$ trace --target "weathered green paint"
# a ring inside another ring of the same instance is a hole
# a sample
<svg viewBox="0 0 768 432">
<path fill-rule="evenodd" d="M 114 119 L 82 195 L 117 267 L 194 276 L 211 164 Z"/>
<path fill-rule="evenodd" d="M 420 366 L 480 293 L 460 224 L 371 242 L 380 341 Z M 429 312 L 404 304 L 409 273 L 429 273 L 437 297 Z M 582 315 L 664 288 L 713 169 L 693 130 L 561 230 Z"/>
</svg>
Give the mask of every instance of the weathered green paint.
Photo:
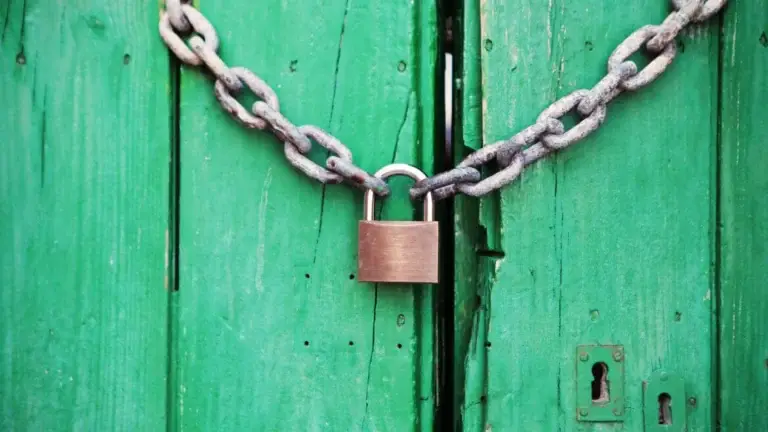
<svg viewBox="0 0 768 432">
<path fill-rule="evenodd" d="M 479 262 L 475 268 L 459 267 L 456 320 L 463 319 L 468 305 L 479 299 L 471 325 L 471 338 L 457 340 L 457 356 L 465 355 L 466 388 L 462 405 L 464 430 L 478 431 L 490 426 L 494 430 L 642 430 L 643 382 L 660 368 L 683 375 L 689 395 L 698 401 L 687 417 L 690 430 L 709 430 L 714 417 L 713 342 L 715 332 L 712 326 L 715 242 L 715 190 L 718 89 L 718 25 L 716 20 L 686 33 L 682 38 L 685 49 L 663 77 L 646 90 L 622 97 L 609 107 L 607 120 L 600 130 L 585 141 L 529 169 L 516 184 L 479 201 L 479 208 L 459 207 L 457 227 L 472 229 L 457 236 L 457 262 Z M 465 52 L 480 52 L 482 73 L 470 76 L 472 55 L 464 57 L 464 78 L 480 81 L 463 83 L 465 90 L 480 83 L 481 105 L 464 93 L 464 145 L 472 148 L 507 137 L 534 121 L 539 112 L 556 99 L 579 88 L 590 88 L 605 72 L 607 58 L 616 45 L 642 24 L 661 22 L 668 12 L 668 2 L 617 2 L 607 9 L 602 1 L 513 2 L 490 0 L 465 3 L 465 21 L 478 20 L 478 33 L 465 35 Z M 623 423 L 581 423 L 576 420 L 575 347 L 586 344 L 625 346 L 626 415 Z M 480 226 L 475 228 L 463 219 L 475 214 Z M 478 106 L 482 109 L 481 122 L 474 116 Z"/>
<path fill-rule="evenodd" d="M 613 103 L 601 132 L 529 171 L 518 184 L 483 200 L 459 197 L 455 206 L 456 276 L 453 395 L 437 395 L 435 287 L 361 285 L 355 280 L 356 222 L 361 213 L 361 194 L 344 186 L 323 187 L 297 173 L 282 157 L 281 143 L 259 131 L 245 131 L 220 110 L 212 95 L 212 82 L 197 69 L 182 68 L 179 89 L 157 32 L 158 7 L 124 0 L 63 2 L 7 1 L 0 7 L 0 115 L 0 287 L 0 430 L 234 430 L 431 430 L 437 403 L 453 398 L 465 430 L 642 430 L 662 369 L 676 377 L 674 395 L 684 393 L 688 430 L 768 430 L 768 332 L 765 288 L 768 235 L 768 149 L 763 107 L 768 99 L 768 10 L 763 1 L 729 1 L 720 41 L 717 20 L 686 33 L 678 60 L 658 83 Z M 221 32 L 223 57 L 232 64 L 250 67 L 275 86 L 284 112 L 294 121 L 325 126 L 353 149 L 356 163 L 372 171 L 389 162 L 408 162 L 432 171 L 436 105 L 437 25 L 433 2 L 366 4 L 342 0 L 231 2 L 226 5 L 204 0 L 199 5 Z M 555 98 L 595 83 L 612 48 L 637 26 L 662 20 L 668 4 L 625 2 L 607 10 L 600 1 L 488 2 L 467 1 L 453 32 L 462 35 L 456 157 L 521 129 Z M 626 419 L 622 424 L 577 422 L 577 345 L 622 343 L 626 353 Z M 384 218 L 409 218 L 413 211 L 405 197 L 407 180 L 397 179 L 395 198 L 383 208 Z M 176 121 L 180 121 L 180 155 L 174 148 Z M 171 171 L 180 163 L 179 184 Z"/>
<path fill-rule="evenodd" d="M 168 62 L 163 46 L 157 43 L 157 9 L 138 6 L 134 0 L 55 2 L 8 0 L 0 5 L 0 185 L 0 429 L 6 431 L 78 430 L 163 430 L 166 424 L 167 294 L 164 284 L 168 214 L 169 100 Z"/>
<path fill-rule="evenodd" d="M 720 283 L 720 351 L 720 427 L 722 431 L 768 431 L 768 294 L 765 287 L 768 276 L 768 157 L 768 123 L 765 118 L 768 101 L 768 3 L 761 1 L 732 1 L 724 20 L 722 71 L 720 221 L 721 226 Z"/>
<path fill-rule="evenodd" d="M 284 158 L 282 144 L 265 132 L 244 130 L 219 108 L 212 94 L 212 82 L 198 70 L 184 67 L 181 74 L 180 109 L 181 167 L 179 285 L 173 318 L 178 359 L 174 372 L 174 421 L 181 429 L 236 430 L 431 430 L 435 403 L 433 286 L 374 286 L 356 281 L 357 223 L 362 213 L 362 193 L 348 186 L 323 186 L 293 169 Z M 222 7 L 213 1 L 199 1 L 200 9 L 220 31 L 222 56 L 229 64 L 247 66 L 263 77 L 277 91 L 283 113 L 297 124 L 315 124 L 338 136 L 354 153 L 355 163 L 371 172 L 390 162 L 411 163 L 431 172 L 435 107 L 436 17 L 433 2 L 271 1 L 252 2 L 239 0 Z M 395 195 L 383 208 L 383 218 L 411 218 L 413 209 L 407 197 L 408 180 L 394 179 Z M 326 153 L 315 148 L 310 157 L 322 163 Z"/>
</svg>

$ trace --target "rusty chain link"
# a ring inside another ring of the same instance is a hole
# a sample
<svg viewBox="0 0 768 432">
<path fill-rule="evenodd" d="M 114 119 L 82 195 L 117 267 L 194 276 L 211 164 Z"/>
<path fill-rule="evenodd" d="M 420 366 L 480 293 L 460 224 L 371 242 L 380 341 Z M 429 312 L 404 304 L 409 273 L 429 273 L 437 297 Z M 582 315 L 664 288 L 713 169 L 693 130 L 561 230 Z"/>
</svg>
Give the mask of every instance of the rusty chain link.
<svg viewBox="0 0 768 432">
<path fill-rule="evenodd" d="M 655 81 L 673 61 L 677 53 L 675 38 L 690 22 L 703 22 L 720 11 L 729 0 L 670 0 L 674 9 L 660 25 L 645 25 L 631 34 L 614 49 L 607 62 L 607 73 L 593 88 L 577 90 L 561 98 L 542 111 L 535 123 L 508 139 L 485 146 L 469 155 L 453 169 L 417 182 L 411 187 L 410 196 L 418 200 L 430 191 L 437 200 L 463 193 L 472 196 L 481 196 L 497 190 L 518 178 L 526 167 L 555 151 L 568 147 L 592 134 L 605 121 L 608 104 L 624 91 L 635 91 Z M 308 176 L 324 184 L 347 182 L 381 196 L 389 195 L 389 187 L 385 182 L 353 164 L 351 151 L 336 138 L 319 127 L 307 125 L 297 127 L 280 112 L 278 96 L 268 84 L 247 68 L 228 66 L 218 55 L 219 39 L 215 29 L 203 14 L 183 0 L 167 0 L 159 24 L 159 33 L 164 42 L 180 61 L 193 66 L 206 66 L 215 77 L 214 94 L 221 105 L 230 115 L 247 128 L 269 130 L 284 143 L 284 154 L 289 163 Z M 305 156 L 313 147 L 313 141 L 333 154 L 327 159 L 325 168 L 318 165 Z M 629 58 L 643 47 L 655 57 L 641 71 Z M 245 88 L 259 98 L 249 110 L 242 106 L 235 96 Z M 567 131 L 560 119 L 575 110 L 582 119 Z M 497 172 L 483 179 L 479 168 L 494 161 L 501 167 Z"/>
<path fill-rule="evenodd" d="M 592 134 L 605 120 L 609 103 L 624 91 L 636 91 L 656 80 L 673 61 L 677 53 L 675 38 L 690 23 L 704 21 L 720 11 L 728 0 L 670 0 L 675 10 L 660 24 L 644 26 L 634 32 L 618 45 L 608 59 L 607 73 L 593 88 L 577 90 L 554 102 L 540 114 L 535 123 L 512 137 L 483 147 L 469 155 L 456 168 L 418 182 L 411 188 L 411 198 L 416 199 L 431 191 L 435 200 L 442 199 L 461 193 L 473 196 L 481 196 L 499 189 L 517 179 L 526 167 L 553 152 L 568 147 Z M 644 46 L 654 58 L 641 71 L 629 58 Z M 581 115 L 581 121 L 566 131 L 560 118 L 574 111 Z M 500 169 L 483 180 L 480 167 L 495 161 Z"/>
<path fill-rule="evenodd" d="M 334 184 L 346 181 L 364 190 L 373 190 L 378 196 L 388 196 L 390 189 L 386 182 L 370 174 L 353 164 L 351 151 L 337 139 L 321 128 L 312 125 L 296 126 L 280 112 L 279 100 L 273 89 L 253 71 L 243 67 L 229 67 L 218 54 L 219 39 L 214 27 L 202 13 L 182 0 L 166 0 L 166 8 L 160 17 L 159 30 L 161 38 L 180 61 L 193 66 L 204 66 L 215 76 L 214 95 L 226 112 L 247 128 L 271 131 L 278 139 L 284 142 L 284 155 L 291 165 L 308 176 L 324 184 Z M 313 141 L 335 155 L 327 159 L 325 167 L 320 166 L 305 156 L 313 148 Z M 245 88 L 259 99 L 248 111 L 235 97 Z"/>
</svg>

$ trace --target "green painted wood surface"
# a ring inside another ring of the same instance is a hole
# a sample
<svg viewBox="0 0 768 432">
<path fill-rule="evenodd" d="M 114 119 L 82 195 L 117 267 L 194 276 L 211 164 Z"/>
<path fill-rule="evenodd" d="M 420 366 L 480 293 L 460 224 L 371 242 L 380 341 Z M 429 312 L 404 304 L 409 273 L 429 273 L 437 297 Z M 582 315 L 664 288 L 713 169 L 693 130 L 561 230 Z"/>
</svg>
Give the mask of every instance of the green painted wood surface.
<svg viewBox="0 0 768 432">
<path fill-rule="evenodd" d="M 179 290 L 175 295 L 173 343 L 177 353 L 174 371 L 174 423 L 182 430 L 430 430 L 435 403 L 433 291 L 428 287 L 363 285 L 355 279 L 357 224 L 362 212 L 362 193 L 346 186 L 323 186 L 292 169 L 283 156 L 282 144 L 264 132 L 243 130 L 217 105 L 212 92 L 212 82 L 195 69 L 181 68 L 180 108 L 181 187 L 180 208 Z M 433 2 L 262 1 L 256 9 L 251 1 L 237 0 L 224 7 L 213 1 L 201 1 L 199 7 L 219 30 L 222 41 L 220 53 L 229 64 L 249 67 L 270 83 L 280 98 L 282 111 L 296 124 L 315 124 L 333 133 L 352 149 L 357 164 L 371 172 L 390 162 L 409 162 L 431 172 L 435 106 L 436 18 Z M 384 218 L 411 218 L 413 208 L 406 198 L 408 181 L 395 179 L 395 197 L 382 208 Z M 327 154 L 317 148 L 310 157 L 321 163 Z"/>
<path fill-rule="evenodd" d="M 530 168 L 516 184 L 479 202 L 459 201 L 457 262 L 476 262 L 475 267 L 458 267 L 456 317 L 469 332 L 457 333 L 457 358 L 463 359 L 466 384 L 461 410 L 464 430 L 642 430 L 642 381 L 659 369 L 684 375 L 689 397 L 696 398 L 696 407 L 687 407 L 689 430 L 710 430 L 714 416 L 713 341 L 716 333 L 712 318 L 715 281 L 715 197 L 718 90 L 718 21 L 694 28 L 681 37 L 684 48 L 666 75 L 644 91 L 620 98 L 608 108 L 608 119 L 599 131 L 578 145 Z M 579 88 L 590 88 L 605 72 L 607 58 L 618 43 L 641 25 L 660 22 L 667 14 L 668 2 L 617 2 L 607 9 L 602 1 L 513 2 L 492 0 L 465 3 L 464 18 L 480 23 L 464 35 L 463 89 L 463 146 L 471 149 L 512 135 L 535 120 L 539 112 L 556 99 Z M 625 350 L 627 410 L 624 424 L 576 422 L 575 352 L 580 344 L 622 344 Z M 481 99 L 468 91 L 479 82 Z M 466 310 L 472 308 L 475 315 L 466 320 Z"/>
<path fill-rule="evenodd" d="M 166 238 L 168 219 L 169 98 L 168 59 L 156 33 L 157 9 L 142 7 L 132 0 L 57 2 L 7 0 L 0 5 L 0 166 L 0 431 L 83 430 L 162 430 L 166 425 L 167 293 L 164 285 Z"/>
<path fill-rule="evenodd" d="M 757 431 L 768 430 L 768 331 L 768 293 L 765 288 L 768 277 L 768 158 L 768 123 L 764 110 L 768 102 L 768 3 L 732 2 L 724 20 L 722 75 L 720 218 L 721 226 L 720 291 L 720 426 L 722 431 Z"/>
</svg>

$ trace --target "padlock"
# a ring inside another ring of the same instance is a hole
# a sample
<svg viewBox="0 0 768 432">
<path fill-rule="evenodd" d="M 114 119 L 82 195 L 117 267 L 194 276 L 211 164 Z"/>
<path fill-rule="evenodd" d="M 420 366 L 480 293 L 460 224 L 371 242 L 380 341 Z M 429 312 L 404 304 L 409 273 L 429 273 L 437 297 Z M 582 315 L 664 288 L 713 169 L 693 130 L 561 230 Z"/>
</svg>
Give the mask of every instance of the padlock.
<svg viewBox="0 0 768 432">
<path fill-rule="evenodd" d="M 438 224 L 434 219 L 434 206 L 432 194 L 428 192 L 424 198 L 423 221 L 374 221 L 374 193 L 371 189 L 365 191 L 364 202 L 364 218 L 359 222 L 358 257 L 358 280 L 366 282 L 404 283 L 438 283 L 438 239 L 439 235 Z M 383 180 L 393 175 L 405 175 L 417 181 L 426 178 L 425 174 L 411 166 L 403 164 L 391 164 L 376 172 L 375 176 Z"/>
</svg>

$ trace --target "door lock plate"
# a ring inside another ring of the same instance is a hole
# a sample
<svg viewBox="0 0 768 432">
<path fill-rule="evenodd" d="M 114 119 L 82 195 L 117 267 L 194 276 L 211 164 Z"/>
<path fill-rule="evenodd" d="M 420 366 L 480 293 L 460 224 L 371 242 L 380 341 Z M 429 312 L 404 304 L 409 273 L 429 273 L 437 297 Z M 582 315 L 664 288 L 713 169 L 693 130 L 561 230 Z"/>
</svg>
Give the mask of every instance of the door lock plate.
<svg viewBox="0 0 768 432">
<path fill-rule="evenodd" d="M 623 345 L 582 345 L 577 347 L 576 354 L 576 369 L 577 403 L 576 412 L 577 420 L 583 422 L 623 422 L 625 418 L 625 355 Z"/>
<path fill-rule="evenodd" d="M 644 423 L 646 432 L 686 432 L 687 414 L 685 387 L 684 380 L 682 376 L 662 371 L 656 371 L 643 383 L 644 391 Z"/>
</svg>

